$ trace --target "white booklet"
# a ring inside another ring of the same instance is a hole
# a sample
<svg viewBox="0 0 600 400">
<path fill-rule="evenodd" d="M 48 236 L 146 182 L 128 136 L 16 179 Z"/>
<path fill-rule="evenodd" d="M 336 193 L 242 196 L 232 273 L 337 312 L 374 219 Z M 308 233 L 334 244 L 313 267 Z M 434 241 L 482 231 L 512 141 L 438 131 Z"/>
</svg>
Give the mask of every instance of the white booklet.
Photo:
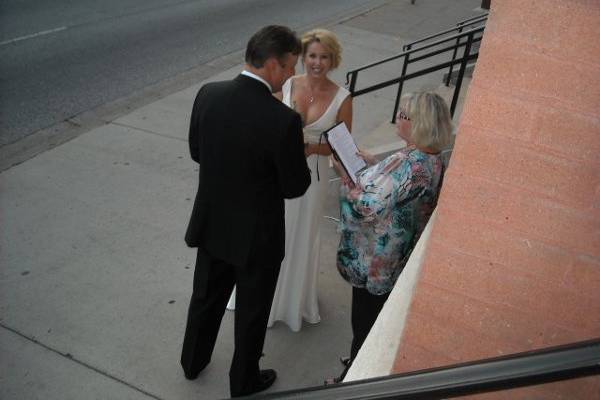
<svg viewBox="0 0 600 400">
<path fill-rule="evenodd" d="M 358 149 L 345 123 L 342 121 L 323 133 L 334 154 L 340 162 L 348 175 L 356 185 L 357 182 L 357 173 L 368 166 L 363 159 L 357 155 Z"/>
</svg>

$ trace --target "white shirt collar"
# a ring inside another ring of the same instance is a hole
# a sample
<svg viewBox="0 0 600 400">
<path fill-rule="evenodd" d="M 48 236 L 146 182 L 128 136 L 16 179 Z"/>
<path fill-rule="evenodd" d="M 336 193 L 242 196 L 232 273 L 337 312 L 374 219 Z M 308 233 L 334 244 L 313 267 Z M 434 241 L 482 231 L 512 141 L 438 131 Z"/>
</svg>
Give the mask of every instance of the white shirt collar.
<svg viewBox="0 0 600 400">
<path fill-rule="evenodd" d="M 266 85 L 270 92 L 272 92 L 272 88 L 270 84 L 265 80 L 261 77 L 246 70 L 242 70 L 241 74 L 257 80 L 261 82 Z"/>
</svg>

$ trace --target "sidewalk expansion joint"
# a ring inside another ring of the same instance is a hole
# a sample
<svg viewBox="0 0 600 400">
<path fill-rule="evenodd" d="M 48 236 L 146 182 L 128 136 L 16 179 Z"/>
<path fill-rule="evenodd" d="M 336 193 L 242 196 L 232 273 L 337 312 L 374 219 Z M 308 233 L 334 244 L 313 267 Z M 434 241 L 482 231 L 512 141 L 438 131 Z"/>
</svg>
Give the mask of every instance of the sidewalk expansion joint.
<svg viewBox="0 0 600 400">
<path fill-rule="evenodd" d="M 158 400 L 165 400 L 160 397 L 136 386 L 124 380 L 113 375 L 106 371 L 104 371 L 81 360 L 76 359 L 71 353 L 64 353 L 41 342 L 33 337 L 28 336 L 25 334 L 0 322 L 0 326 L 6 330 L 13 333 L 18 336 L 43 348 L 62 357 L 82 366 L 85 368 L 95 372 L 130 388 L 151 398 Z"/>
<path fill-rule="evenodd" d="M 114 122 L 110 122 L 110 124 L 113 124 L 118 126 L 143 132 L 151 134 L 165 138 L 178 140 L 179 141 L 187 142 L 189 140 L 186 138 L 181 138 L 164 134 L 155 132 L 150 130 L 133 126 L 121 123 L 116 122 L 112 121 Z"/>
</svg>

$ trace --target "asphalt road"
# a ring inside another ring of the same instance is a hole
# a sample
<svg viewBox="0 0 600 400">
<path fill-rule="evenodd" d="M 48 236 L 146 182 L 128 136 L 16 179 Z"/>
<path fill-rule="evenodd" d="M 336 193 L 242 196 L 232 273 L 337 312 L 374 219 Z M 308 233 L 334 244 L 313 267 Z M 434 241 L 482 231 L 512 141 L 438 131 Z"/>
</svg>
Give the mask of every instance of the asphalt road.
<svg viewBox="0 0 600 400">
<path fill-rule="evenodd" d="M 82 112 L 127 96 L 150 85 L 175 76 L 223 55 L 242 49 L 250 35 L 261 26 L 274 23 L 287 25 L 297 30 L 355 12 L 382 1 L 350 0 L 144 0 L 58 0 L 47 2 L 32 0 L 3 0 L 0 4 L 0 146 L 15 142 L 32 133 L 65 120 Z"/>
</svg>

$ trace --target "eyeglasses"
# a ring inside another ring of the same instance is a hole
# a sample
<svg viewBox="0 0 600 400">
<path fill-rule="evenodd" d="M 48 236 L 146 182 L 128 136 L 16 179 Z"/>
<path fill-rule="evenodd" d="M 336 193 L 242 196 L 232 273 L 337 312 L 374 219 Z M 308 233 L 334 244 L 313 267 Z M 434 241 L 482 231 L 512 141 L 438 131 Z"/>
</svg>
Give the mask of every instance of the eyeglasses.
<svg viewBox="0 0 600 400">
<path fill-rule="evenodd" d="M 404 120 L 410 121 L 410 119 L 406 113 L 402 110 L 399 110 L 397 114 L 397 118 Z"/>
</svg>

